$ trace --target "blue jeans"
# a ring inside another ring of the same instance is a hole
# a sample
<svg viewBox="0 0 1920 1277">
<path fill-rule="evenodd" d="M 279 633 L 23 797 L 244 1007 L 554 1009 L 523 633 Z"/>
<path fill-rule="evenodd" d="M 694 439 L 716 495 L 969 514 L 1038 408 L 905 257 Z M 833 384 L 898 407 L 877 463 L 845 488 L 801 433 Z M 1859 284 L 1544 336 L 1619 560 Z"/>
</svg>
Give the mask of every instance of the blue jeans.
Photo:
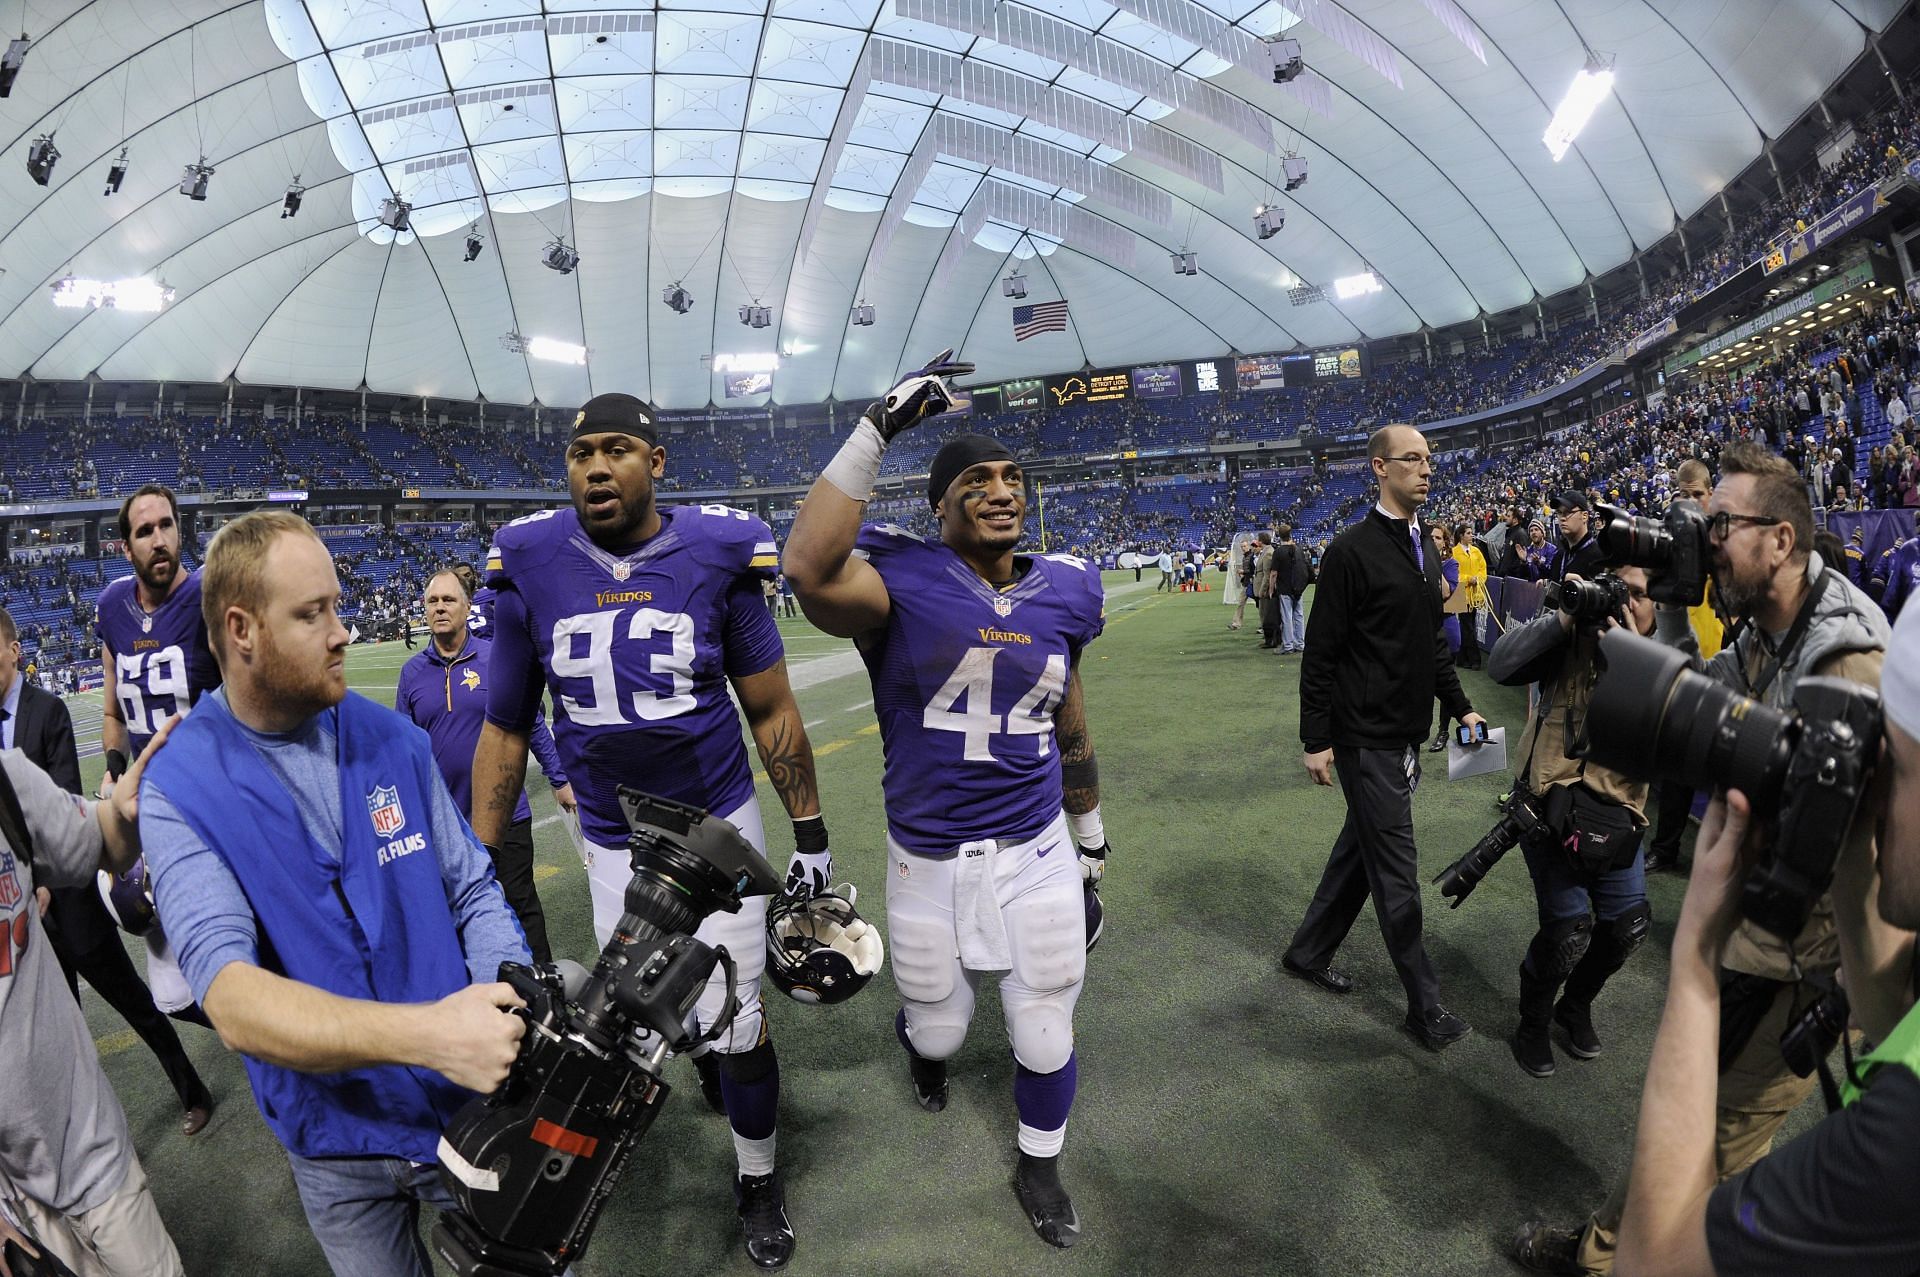
<svg viewBox="0 0 1920 1277">
<path fill-rule="evenodd" d="M 1305 640 L 1305 620 L 1302 599 L 1281 593 L 1278 598 L 1282 633 L 1281 650 L 1303 650 Z"/>
<path fill-rule="evenodd" d="M 431 1277 L 433 1268 L 419 1231 L 420 1203 L 425 1202 L 445 1211 L 456 1206 L 441 1180 L 438 1163 L 417 1164 L 401 1158 L 376 1156 L 311 1159 L 288 1153 L 291 1169 L 312 1231 L 337 1277 Z"/>
<path fill-rule="evenodd" d="M 1536 849 L 1530 839 L 1521 845 L 1534 884 L 1540 924 L 1544 927 L 1552 923 L 1593 914 L 1600 922 L 1617 918 L 1647 899 L 1643 849 L 1637 851 L 1631 865 L 1595 874 L 1577 872 L 1565 852 L 1556 846 L 1544 846 Z"/>
</svg>

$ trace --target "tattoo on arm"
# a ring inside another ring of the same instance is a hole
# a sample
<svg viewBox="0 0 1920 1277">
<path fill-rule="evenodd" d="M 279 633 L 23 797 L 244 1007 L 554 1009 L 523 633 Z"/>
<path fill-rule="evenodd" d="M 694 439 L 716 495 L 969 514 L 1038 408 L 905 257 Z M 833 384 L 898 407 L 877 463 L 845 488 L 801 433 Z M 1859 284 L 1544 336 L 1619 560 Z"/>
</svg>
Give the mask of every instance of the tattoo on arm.
<svg viewBox="0 0 1920 1277">
<path fill-rule="evenodd" d="M 756 743 L 768 777 L 791 818 L 797 819 L 818 814 L 820 810 L 813 752 L 796 707 L 791 705 L 755 728 Z"/>
<path fill-rule="evenodd" d="M 1070 673 L 1066 691 L 1055 714 L 1055 731 L 1057 744 L 1063 764 L 1086 763 L 1095 758 L 1086 718 L 1084 700 L 1076 666 Z M 1068 814 L 1079 815 L 1092 811 L 1099 803 L 1098 782 L 1086 787 L 1063 786 L 1063 805 Z"/>
</svg>

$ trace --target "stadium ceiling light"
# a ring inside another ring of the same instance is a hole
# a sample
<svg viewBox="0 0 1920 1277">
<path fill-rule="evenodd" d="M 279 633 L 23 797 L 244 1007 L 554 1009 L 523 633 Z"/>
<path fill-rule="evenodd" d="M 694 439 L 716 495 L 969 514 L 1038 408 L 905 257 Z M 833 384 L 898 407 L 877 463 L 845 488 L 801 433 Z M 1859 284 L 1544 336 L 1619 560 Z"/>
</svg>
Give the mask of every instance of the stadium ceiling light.
<svg viewBox="0 0 1920 1277">
<path fill-rule="evenodd" d="M 175 290 L 164 283 L 144 278 L 132 278 L 113 281 L 92 280 L 69 275 L 52 284 L 52 300 L 57 307 L 68 309 L 113 309 L 138 313 L 158 313 L 175 298 Z"/>
<path fill-rule="evenodd" d="M 663 288 L 661 296 L 662 302 L 677 313 L 682 314 L 689 313 L 694 304 L 694 298 L 684 287 L 681 282 L 677 281 Z"/>
<path fill-rule="evenodd" d="M 1556 162 L 1560 161 L 1599 105 L 1612 91 L 1615 79 L 1612 57 L 1595 53 L 1589 50 L 1585 66 L 1575 77 L 1552 117 L 1542 139 Z"/>
<path fill-rule="evenodd" d="M 1378 275 L 1369 268 L 1359 274 L 1334 279 L 1333 285 L 1336 296 L 1343 301 L 1382 291 L 1383 285 Z"/>
<path fill-rule="evenodd" d="M 1283 229 L 1285 224 L 1285 210 L 1277 206 L 1263 204 L 1256 207 L 1253 214 L 1253 219 L 1258 239 L 1263 240 L 1269 239 Z"/>
<path fill-rule="evenodd" d="M 1301 42 L 1296 39 L 1276 37 L 1261 39 L 1262 49 L 1270 68 L 1273 82 L 1277 84 L 1285 84 L 1296 78 L 1303 69 Z"/>
<path fill-rule="evenodd" d="M 851 321 L 853 326 L 874 326 L 876 313 L 875 307 L 863 299 L 853 307 Z"/>
<path fill-rule="evenodd" d="M 753 303 L 739 307 L 738 312 L 741 324 L 756 329 L 763 329 L 771 326 L 771 309 L 758 303 L 757 298 Z"/>
<path fill-rule="evenodd" d="M 61 154 L 54 143 L 52 132 L 36 138 L 30 145 L 26 162 L 27 169 L 34 182 L 43 187 L 48 185 L 51 173 Z"/>
<path fill-rule="evenodd" d="M 1197 259 L 1197 253 L 1183 249 L 1170 255 L 1174 273 L 1180 276 L 1197 276 L 1198 272 Z"/>
<path fill-rule="evenodd" d="M 382 201 L 378 217 L 379 223 L 398 233 L 410 231 L 410 216 L 412 205 L 395 194 Z"/>
<path fill-rule="evenodd" d="M 301 207 L 304 189 L 297 174 L 286 190 L 283 200 L 281 219 L 296 217 Z"/>
<path fill-rule="evenodd" d="M 1306 157 L 1288 153 L 1282 160 L 1282 169 L 1284 180 L 1284 190 L 1294 191 L 1306 184 L 1308 177 L 1308 162 Z"/>
<path fill-rule="evenodd" d="M 586 365 L 589 350 L 585 346 L 545 337 L 527 337 L 511 331 L 501 337 L 501 346 L 514 353 L 524 354 L 537 359 L 580 366 Z"/>
<path fill-rule="evenodd" d="M 31 42 L 24 31 L 20 37 L 11 41 L 4 53 L 0 55 L 0 98 L 8 97 L 20 71 Z"/>
<path fill-rule="evenodd" d="M 1001 289 L 1003 296 L 1015 299 L 1025 298 L 1028 294 L 1028 282 L 1027 277 L 1016 271 L 1003 278 Z"/>
<path fill-rule="evenodd" d="M 205 156 L 201 155 L 198 161 L 184 166 L 181 181 L 178 188 L 179 192 L 195 202 L 202 202 L 206 200 L 211 176 L 215 174 L 215 169 L 207 165 Z"/>
<path fill-rule="evenodd" d="M 475 261 L 482 253 L 484 246 L 484 240 L 477 230 L 477 222 L 469 230 L 466 237 L 463 258 L 463 262 L 469 263 Z"/>
<path fill-rule="evenodd" d="M 581 258 L 578 250 L 567 245 L 563 240 L 557 238 L 547 245 L 542 255 L 541 262 L 550 269 L 562 274 L 571 274 L 577 267 Z"/>
<path fill-rule="evenodd" d="M 102 196 L 111 196 L 118 193 L 129 170 L 129 147 L 123 146 L 118 156 L 110 165 Z"/>
<path fill-rule="evenodd" d="M 772 372 L 778 369 L 780 356 L 776 353 L 770 352 L 753 353 L 720 353 L 712 356 L 712 371 L 717 372 Z"/>
</svg>

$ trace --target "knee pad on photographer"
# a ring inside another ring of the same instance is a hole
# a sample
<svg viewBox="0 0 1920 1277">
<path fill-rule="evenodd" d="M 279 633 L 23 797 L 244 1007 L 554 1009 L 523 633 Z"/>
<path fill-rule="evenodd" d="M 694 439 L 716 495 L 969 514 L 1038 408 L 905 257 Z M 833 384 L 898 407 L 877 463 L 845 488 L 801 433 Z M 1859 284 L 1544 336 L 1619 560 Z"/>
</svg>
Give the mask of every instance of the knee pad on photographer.
<svg viewBox="0 0 1920 1277">
<path fill-rule="evenodd" d="M 761 1081 L 777 1069 L 777 1059 L 770 1039 L 764 1038 L 747 1051 L 733 1054 L 724 1054 L 719 1057 L 725 1074 L 729 1080 L 746 1086 Z"/>
<path fill-rule="evenodd" d="M 1593 937 L 1593 922 L 1590 916 L 1584 914 L 1576 918 L 1556 920 L 1542 927 L 1533 938 L 1526 957 L 1526 966 L 1534 976 L 1557 983 L 1565 979 L 1579 964 L 1588 951 Z"/>
<path fill-rule="evenodd" d="M 1615 968 L 1622 964 L 1640 947 L 1650 932 L 1652 913 L 1650 903 L 1643 899 L 1618 916 L 1600 921 L 1595 928 L 1592 948 L 1595 954 L 1611 962 Z"/>
</svg>

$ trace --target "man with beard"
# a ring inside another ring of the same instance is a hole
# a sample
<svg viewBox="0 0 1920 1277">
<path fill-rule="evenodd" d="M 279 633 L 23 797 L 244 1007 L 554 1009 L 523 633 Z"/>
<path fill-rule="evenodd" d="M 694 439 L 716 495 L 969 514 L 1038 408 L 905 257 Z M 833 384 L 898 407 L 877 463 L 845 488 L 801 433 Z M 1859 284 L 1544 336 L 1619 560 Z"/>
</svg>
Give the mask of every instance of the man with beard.
<svg viewBox="0 0 1920 1277">
<path fill-rule="evenodd" d="M 440 1132 L 466 1102 L 503 1082 L 518 1052 L 525 1021 L 501 1011 L 521 1004 L 509 985 L 494 982 L 501 963 L 531 957 L 486 858 L 435 769 L 428 738 L 395 712 L 346 690 L 343 658 L 350 638 L 337 613 L 340 589 L 327 549 L 303 519 L 286 511 L 261 511 L 228 523 L 209 545 L 202 574 L 202 609 L 225 680 L 172 732 L 168 747 L 149 759 L 139 798 L 140 830 L 160 910 L 169 920 L 188 982 L 225 1044 L 242 1055 L 262 1116 L 286 1151 L 309 1223 L 335 1274 L 427 1276 L 431 1268 L 418 1234 L 419 1202 L 451 1207 L 437 1167 Z"/>
<path fill-rule="evenodd" d="M 553 694 L 555 740 L 578 801 L 597 939 L 604 947 L 622 913 L 632 867 L 617 789 L 625 784 L 720 815 L 764 854 L 766 839 L 739 723 L 744 712 L 768 776 L 793 823 L 795 845 L 785 891 L 806 898 L 831 884 L 832 861 L 817 792 L 811 747 L 789 684 L 779 630 L 761 594 L 778 566 L 772 534 L 763 520 L 723 505 L 656 506 L 654 488 L 667 462 L 652 409 L 632 395 L 597 395 L 579 411 L 565 454 L 572 506 L 532 514 L 498 529 L 488 558 L 487 579 L 496 592 L 488 706 L 473 762 L 474 827 L 488 847 L 500 846 L 520 802 L 534 712 L 544 688 Z M 736 1152 L 735 1200 L 747 1254 L 760 1268 L 781 1268 L 792 1256 L 796 1242 L 774 1166 L 780 1073 L 761 1004 L 768 897 L 707 917 L 695 935 L 734 954 L 739 1010 L 726 1032 L 696 1058 L 709 1104 L 728 1116 Z M 702 1030 L 716 1021 L 730 993 L 724 972 L 716 969 L 695 1009 Z"/>
<path fill-rule="evenodd" d="M 1877 688 L 1890 629 L 1876 604 L 1812 549 L 1813 517 L 1802 476 L 1784 459 L 1751 442 L 1726 447 L 1720 458 L 1721 476 L 1709 504 L 1713 586 L 1722 611 L 1733 620 L 1727 645 L 1703 666 L 1705 675 L 1771 708 L 1788 710 L 1801 677 L 1834 676 Z M 1729 928 L 1718 949 L 1720 1051 L 1711 1140 L 1713 1178 L 1728 1179 L 1766 1156 L 1781 1125 L 1813 1093 L 1815 1078 L 1797 1076 L 1782 1055 L 1781 1035 L 1804 1007 L 1803 977 L 1832 977 L 1841 963 L 1833 894 L 1821 895 L 1802 931 L 1789 942 L 1747 920 Z M 1545 1272 L 1610 1272 L 1627 1193 L 1619 1182 L 1611 1198 L 1578 1230 L 1529 1223 L 1516 1239 L 1514 1255 L 1522 1264 Z M 1656 637 L 1696 657 L 1699 649 L 1684 608 L 1664 604 L 1657 610 Z M 1900 1015 L 1868 1000 L 1868 992 L 1851 988 L 1854 1015 L 1864 1025 L 1890 1026 Z M 1842 854 L 1858 864 L 1872 865 L 1872 824 L 1857 820 Z M 1696 848 L 1713 843 L 1712 830 L 1704 824 Z"/>
<path fill-rule="evenodd" d="M 1081 1238 L 1081 1223 L 1057 1170 L 1078 1078 L 1072 1022 L 1101 915 L 1093 885 L 1103 874 L 1108 852 L 1078 667 L 1081 652 L 1104 626 L 1098 569 L 1068 554 L 1017 555 L 1028 501 L 1023 471 L 1001 442 L 980 434 L 948 438 L 933 458 L 926 493 L 941 532 L 933 543 L 897 527 L 861 522 L 884 452 L 897 434 L 957 403 L 945 379 L 974 371 L 946 351 L 907 376 L 867 409 L 851 437 L 811 488 L 790 536 L 784 565 L 809 618 L 826 632 L 854 640 L 871 674 L 885 759 L 882 787 L 888 824 L 887 906 L 894 978 L 903 1004 L 895 1023 L 918 1104 L 936 1114 L 947 1105 L 947 1062 L 963 1045 L 983 975 L 1001 972 L 1000 1000 L 1015 1063 L 1013 1090 L 1018 1119 L 1014 1189 L 1033 1229 L 1050 1246 L 1071 1247 Z"/>
<path fill-rule="evenodd" d="M 110 582 L 99 595 L 96 617 L 104 677 L 102 739 L 107 765 L 101 791 L 103 798 L 164 722 L 220 683 L 219 672 L 208 649 L 199 610 L 200 574 L 182 569 L 175 494 L 163 486 L 149 483 L 128 496 L 119 508 L 118 530 L 134 575 Z M 209 1121 L 214 1101 L 162 1011 L 184 1020 L 204 1023 L 157 920 L 146 930 L 149 987 L 137 973 L 95 885 L 54 888 L 47 916 L 49 935 L 71 985 L 82 978 L 108 1001 L 156 1054 L 183 1107 L 183 1132 L 196 1135 Z M 137 863 L 131 872 L 136 881 L 145 871 Z"/>
</svg>

